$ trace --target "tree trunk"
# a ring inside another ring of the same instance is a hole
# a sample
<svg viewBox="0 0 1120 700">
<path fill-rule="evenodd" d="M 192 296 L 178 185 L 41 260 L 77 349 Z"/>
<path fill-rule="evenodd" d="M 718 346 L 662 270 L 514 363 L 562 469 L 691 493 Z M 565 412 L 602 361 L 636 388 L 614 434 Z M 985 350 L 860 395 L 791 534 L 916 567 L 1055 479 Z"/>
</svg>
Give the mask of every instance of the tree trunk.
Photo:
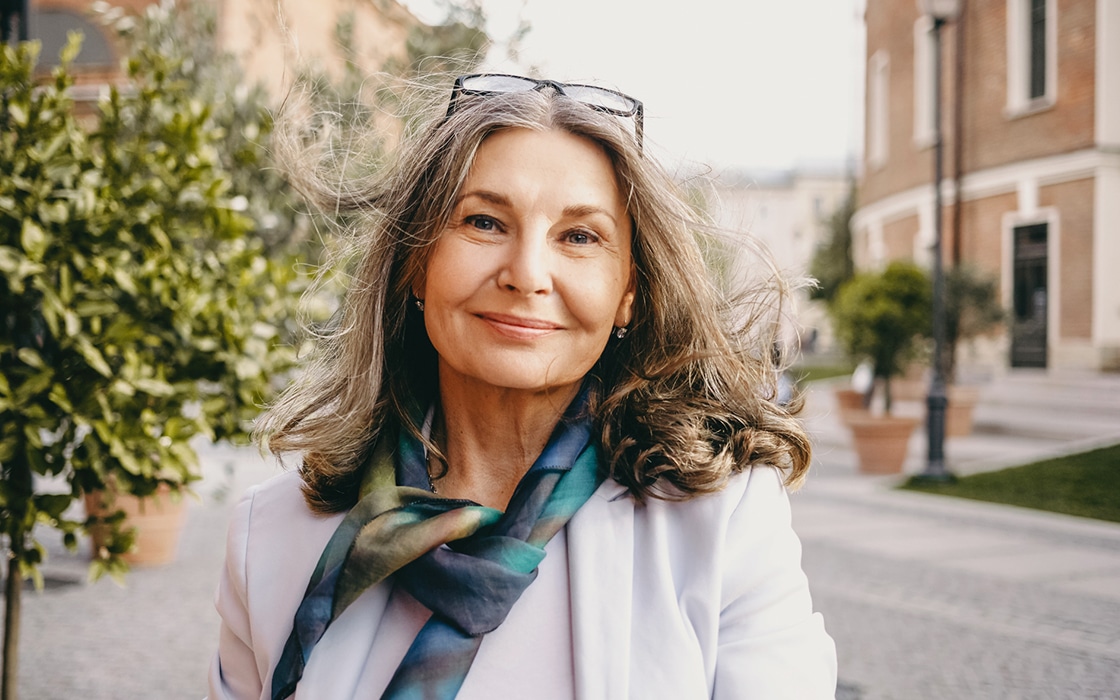
<svg viewBox="0 0 1120 700">
<path fill-rule="evenodd" d="M 23 536 L 12 538 L 8 562 L 5 590 L 4 641 L 2 678 L 0 682 L 0 700 L 18 700 L 18 654 L 19 648 L 22 581 L 19 563 L 23 553 Z"/>
</svg>

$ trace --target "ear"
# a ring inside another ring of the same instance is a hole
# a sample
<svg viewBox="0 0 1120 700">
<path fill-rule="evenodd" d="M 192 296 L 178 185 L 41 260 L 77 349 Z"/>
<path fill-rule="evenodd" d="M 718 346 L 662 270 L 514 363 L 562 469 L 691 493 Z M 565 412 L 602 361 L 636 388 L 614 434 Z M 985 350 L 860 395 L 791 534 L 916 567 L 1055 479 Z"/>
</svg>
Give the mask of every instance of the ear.
<svg viewBox="0 0 1120 700">
<path fill-rule="evenodd" d="M 614 325 L 621 328 L 627 326 L 631 322 L 633 315 L 633 305 L 636 295 L 636 271 L 632 266 L 631 270 L 629 284 L 620 301 L 614 321 Z"/>
<path fill-rule="evenodd" d="M 409 290 L 413 297 L 422 300 L 426 298 L 426 275 L 424 269 L 420 269 L 412 278 L 409 285 Z"/>
</svg>

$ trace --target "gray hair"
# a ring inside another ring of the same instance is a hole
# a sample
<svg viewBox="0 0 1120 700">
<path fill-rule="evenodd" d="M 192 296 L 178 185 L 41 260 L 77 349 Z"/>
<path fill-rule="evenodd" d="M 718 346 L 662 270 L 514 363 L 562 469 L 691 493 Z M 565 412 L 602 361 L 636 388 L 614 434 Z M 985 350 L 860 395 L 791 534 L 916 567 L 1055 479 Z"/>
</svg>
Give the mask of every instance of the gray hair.
<svg viewBox="0 0 1120 700">
<path fill-rule="evenodd" d="M 504 129 L 561 130 L 599 143 L 610 159 L 633 222 L 632 255 L 637 275 L 633 319 L 625 340 L 611 340 L 592 372 L 601 387 L 591 406 L 609 476 L 626 486 L 634 497 L 686 498 L 720 489 L 730 474 L 759 461 L 790 469 L 786 483 L 798 485 L 808 467 L 810 447 L 793 408 L 782 408 L 772 401 L 775 377 L 770 354 L 784 290 L 758 288 L 732 303 L 709 278 L 696 236 L 711 231 L 666 172 L 639 148 L 627 120 L 600 113 L 566 96 L 547 90 L 479 97 L 465 94 L 450 117 L 434 105 L 419 125 L 404 133 L 393 165 L 375 178 L 327 179 L 318 167 L 288 166 L 299 187 L 326 212 L 356 212 L 361 253 L 343 302 L 304 372 L 259 421 L 258 434 L 273 452 L 302 452 L 305 494 L 311 507 L 324 513 L 345 509 L 355 502 L 363 465 L 382 430 L 391 425 L 420 436 L 416 418 L 436 397 L 436 356 L 409 296 L 449 218 L 479 146 L 489 135 Z M 289 163 L 299 163 L 308 151 L 295 149 Z"/>
</svg>

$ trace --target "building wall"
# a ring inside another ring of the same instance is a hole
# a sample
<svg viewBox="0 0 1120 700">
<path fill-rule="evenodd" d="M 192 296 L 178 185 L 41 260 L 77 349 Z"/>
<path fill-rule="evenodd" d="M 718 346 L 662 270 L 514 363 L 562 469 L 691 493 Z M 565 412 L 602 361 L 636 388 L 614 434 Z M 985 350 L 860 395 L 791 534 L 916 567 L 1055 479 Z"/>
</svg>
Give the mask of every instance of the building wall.
<svg viewBox="0 0 1120 700">
<path fill-rule="evenodd" d="M 420 22 L 394 0 L 375 2 L 352 0 L 214 0 L 219 8 L 219 29 L 221 45 L 237 56 L 249 77 L 264 83 L 272 95 L 281 95 L 300 71 L 306 68 L 321 69 L 337 79 L 341 74 L 347 58 L 337 38 L 340 24 L 351 24 L 353 47 L 360 66 L 367 72 L 382 70 L 390 58 L 404 59 L 406 38 L 410 29 Z"/>
<path fill-rule="evenodd" d="M 996 276 L 1002 286 L 1003 268 L 1001 261 L 1002 237 L 1001 232 L 1003 219 L 1008 213 L 1017 211 L 1017 197 L 1015 193 L 1007 193 L 976 200 L 967 200 L 962 203 L 961 218 L 962 222 L 960 247 L 962 259 L 969 261 L 989 274 Z M 1005 306 L 1009 304 L 1009 300 L 1004 299 Z"/>
<path fill-rule="evenodd" d="M 814 250 L 828 236 L 828 220 L 832 213 L 841 206 L 850 188 L 850 177 L 838 169 L 834 172 L 795 171 L 754 175 L 746 173 L 726 175 L 714 183 L 709 206 L 719 226 L 728 230 L 748 234 L 766 246 L 779 268 L 795 276 L 806 275 Z"/>
<path fill-rule="evenodd" d="M 918 217 L 915 215 L 884 224 L 882 236 L 882 254 L 878 263 L 896 260 L 913 260 L 915 256 L 915 241 L 919 225 Z"/>
<path fill-rule="evenodd" d="M 1059 280 L 1058 336 L 1060 340 L 1079 339 L 1088 341 L 1091 337 L 1093 297 L 1092 247 L 1093 225 L 1092 215 L 1093 183 L 1091 178 L 1039 188 L 1039 203 L 1042 208 L 1052 208 L 1057 211 L 1060 221 L 1060 240 L 1055 251 L 1052 246 L 1051 255 L 1057 255 Z"/>
<path fill-rule="evenodd" d="M 915 141 L 914 58 L 914 32 L 919 16 L 915 3 L 895 0 L 866 0 L 866 23 L 867 59 L 869 63 L 875 54 L 886 59 L 888 67 L 887 160 L 880 166 L 865 158 L 860 187 L 860 201 L 875 201 L 893 193 L 909 189 L 931 180 L 933 164 L 929 142 Z M 874 140 L 871 120 L 866 120 L 864 144 Z M 952 37 L 946 35 L 946 54 L 950 56 Z M 949 71 L 942 71 L 947 83 L 953 79 Z M 872 106 L 869 102 L 865 107 L 865 115 L 872 111 Z M 864 97 L 872 100 L 870 85 Z"/>
<path fill-rule="evenodd" d="M 337 78 L 341 74 L 346 58 L 338 40 L 339 23 L 349 23 L 357 62 L 365 73 L 381 71 L 390 59 L 406 57 L 405 44 L 410 30 L 421 23 L 395 0 L 318 0 L 311 2 L 296 0 L 186 0 L 213 4 L 218 14 L 219 44 L 237 56 L 248 80 L 263 82 L 273 96 L 281 96 L 300 70 L 307 68 L 320 69 Z M 119 63 L 123 51 L 112 30 L 103 28 L 90 10 L 94 0 L 32 0 L 32 13 L 59 11 L 71 12 L 87 31 L 97 31 L 116 55 L 107 64 L 94 66 L 75 65 L 76 84 L 94 87 L 122 79 Z M 141 14 L 158 0 L 112 0 L 112 4 L 131 14 Z M 41 56 L 41 66 L 47 68 L 55 62 L 56 55 Z M 96 89 L 88 97 L 96 97 Z M 79 99 L 86 97 L 79 91 Z"/>
<path fill-rule="evenodd" d="M 965 53 L 962 110 L 962 168 L 967 172 L 1094 146 L 1096 39 L 1095 0 L 1055 0 L 1057 28 L 1057 95 L 1053 105 L 1013 115 L 1008 109 L 1008 34 L 1006 29 L 1008 0 L 969 0 L 961 20 Z M 889 60 L 888 162 L 879 167 L 865 159 L 860 201 L 873 201 L 930 182 L 933 174 L 932 143 L 915 133 L 915 44 L 924 26 L 915 3 L 904 0 L 867 0 L 867 60 L 879 52 Z M 956 137 L 952 112 L 955 95 L 957 27 L 951 23 L 942 28 L 942 52 L 944 173 L 953 173 Z M 865 143 L 872 141 L 871 120 L 866 120 Z M 870 101 L 872 91 L 868 85 L 865 95 Z M 873 108 L 868 102 L 865 114 Z"/>
<path fill-rule="evenodd" d="M 807 275 L 813 254 L 819 245 L 830 235 L 829 220 L 833 213 L 844 204 L 851 187 L 851 177 L 839 167 L 833 171 L 799 170 L 777 173 L 726 173 L 712 183 L 706 204 L 717 225 L 734 236 L 748 236 L 764 246 L 778 268 L 788 279 L 797 280 Z M 830 348 L 832 342 L 826 311 L 821 303 L 810 301 L 806 290 L 800 290 L 794 297 L 789 326 L 783 331 L 787 345 L 792 348 L 800 346 L 807 351 Z M 743 243 L 738 249 L 734 267 L 737 281 L 756 279 L 762 269 L 757 262 L 754 245 Z"/>
<path fill-rule="evenodd" d="M 1007 0 L 969 0 L 964 18 L 965 56 L 962 165 L 965 171 L 974 171 L 1014 162 L 1092 147 L 1094 143 L 1095 7 L 1093 0 L 1057 0 L 1057 52 L 1056 100 L 1053 105 L 1021 114 L 1010 114 L 1008 108 L 1008 71 Z"/>
<path fill-rule="evenodd" d="M 1009 42 L 1008 21 L 1022 8 L 1021 0 L 968 0 L 961 24 L 944 26 L 944 178 L 943 185 L 945 253 L 950 264 L 955 234 L 959 260 L 998 276 L 1006 305 L 1010 305 L 1013 278 L 1012 233 L 1015 225 L 1048 223 L 1048 359 L 1052 367 L 1120 368 L 1120 278 L 1108 273 L 1120 264 L 1120 197 L 1107 194 L 1120 183 L 1120 154 L 1115 148 L 1120 132 L 1120 51 L 1103 39 L 1120 35 L 1120 8 L 1114 0 L 1048 0 L 1048 18 L 1054 29 L 1048 45 L 1048 92 L 1040 98 L 1023 100 L 1014 87 L 1022 76 L 1014 36 Z M 907 0 L 867 0 L 867 57 L 870 66 L 889 54 L 890 130 L 888 158 L 880 164 L 865 160 L 853 230 L 857 266 L 867 268 L 901 257 L 929 263 L 928 245 L 934 239 L 931 149 L 918 135 L 914 119 L 922 107 L 922 75 L 913 71 L 923 63 L 917 47 L 923 36 L 915 4 Z M 962 32 L 964 59 L 961 88 L 961 180 L 954 181 L 955 37 Z M 953 224 L 959 198 L 959 231 Z M 867 91 L 871 100 L 872 78 L 869 73 Z"/>
</svg>

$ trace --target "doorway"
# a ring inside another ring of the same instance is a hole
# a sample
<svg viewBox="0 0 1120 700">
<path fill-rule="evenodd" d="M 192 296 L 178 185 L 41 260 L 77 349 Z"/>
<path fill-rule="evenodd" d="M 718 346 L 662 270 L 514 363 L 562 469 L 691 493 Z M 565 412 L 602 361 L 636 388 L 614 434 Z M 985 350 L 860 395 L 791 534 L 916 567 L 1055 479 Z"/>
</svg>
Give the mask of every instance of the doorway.
<svg viewBox="0 0 1120 700">
<path fill-rule="evenodd" d="M 1011 333 L 1011 367 L 1047 367 L 1048 297 L 1048 224 L 1042 223 L 1013 228 L 1013 313 Z"/>
</svg>

